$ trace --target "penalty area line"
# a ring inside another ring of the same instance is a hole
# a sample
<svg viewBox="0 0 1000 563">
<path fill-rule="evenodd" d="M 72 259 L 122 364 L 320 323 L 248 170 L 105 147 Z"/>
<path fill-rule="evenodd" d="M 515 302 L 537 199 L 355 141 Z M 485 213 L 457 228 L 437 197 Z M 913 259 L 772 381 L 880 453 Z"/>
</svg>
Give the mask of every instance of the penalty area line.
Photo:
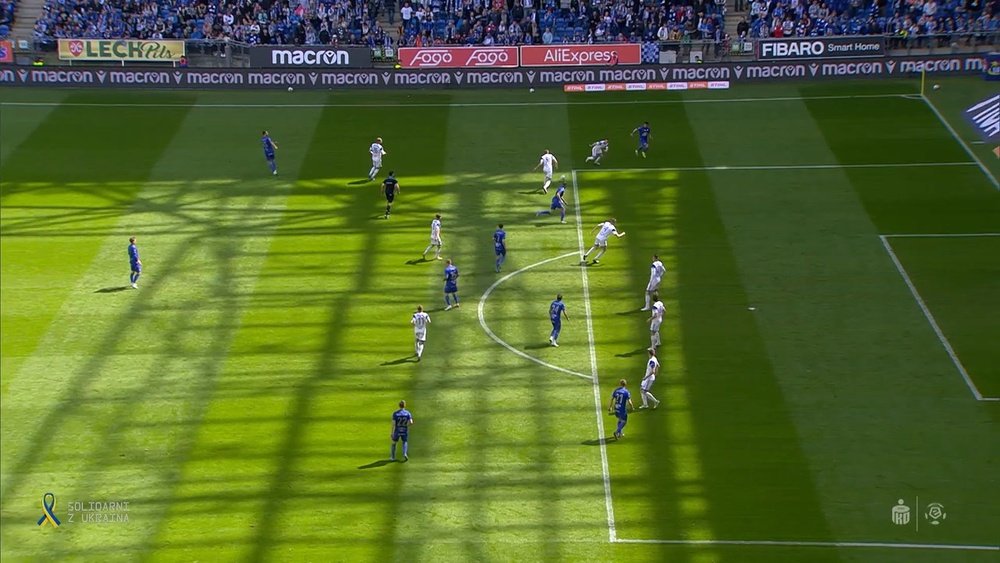
<svg viewBox="0 0 1000 563">
<path fill-rule="evenodd" d="M 7 102 L 0 102 L 0 106 L 24 107 L 41 106 L 83 107 L 184 108 L 250 109 L 345 108 L 389 108 L 484 107 L 561 106 L 616 105 L 664 105 L 679 104 L 779 102 L 809 100 L 846 100 L 876 98 L 907 98 L 910 94 L 890 94 L 758 97 L 648 100 L 532 101 L 510 102 L 462 102 L 458 103 L 436 102 L 362 103 L 290 103 L 286 104 L 238 103 L 200 103 L 190 104 L 168 103 L 126 103 L 17 101 Z"/>
<path fill-rule="evenodd" d="M 513 277 L 531 269 L 571 256 L 575 256 L 578 252 L 571 252 L 565 254 L 540 261 L 509 273 L 495 281 L 483 294 L 479 300 L 477 312 L 480 326 L 491 339 L 516 355 L 553 370 L 585 379 L 591 380 L 592 376 L 552 364 L 524 352 L 512 346 L 495 334 L 486 323 L 485 316 L 485 303 L 496 288 Z"/>
<path fill-rule="evenodd" d="M 879 238 L 895 267 L 930 326 L 947 353 L 953 364 L 963 379 L 977 401 L 994 401 L 999 399 L 988 397 L 984 397 L 975 384 L 962 363 L 915 286 L 902 263 L 899 259 L 886 236 L 880 234 Z"/>
<path fill-rule="evenodd" d="M 851 164 L 786 164 L 764 165 L 717 165 L 707 166 L 647 168 L 597 168 L 575 169 L 581 172 L 643 172 L 647 171 L 654 172 L 660 171 L 665 172 L 674 171 L 678 172 L 691 171 L 761 171 L 784 170 L 830 170 L 853 169 L 882 169 L 905 168 L 946 167 L 964 167 L 977 166 L 977 162 L 969 161 L 961 161 L 957 162 L 925 162 L 903 163 L 873 163 Z"/>
<path fill-rule="evenodd" d="M 636 539 L 618 538 L 614 543 L 680 545 L 695 546 L 751 546 L 837 548 L 867 548 L 890 549 L 939 550 L 966 551 L 1000 551 L 1000 546 L 994 545 L 972 545 L 950 544 L 877 542 L 857 541 L 792 541 L 770 540 L 672 540 L 650 539 Z"/>
<path fill-rule="evenodd" d="M 595 337 L 593 326 L 587 267 L 581 267 L 582 285 L 591 370 L 591 375 L 595 410 L 599 441 L 609 540 L 614 543 L 617 539 L 617 534 L 612 496 L 609 464 L 606 443 L 606 433 L 604 425 L 602 400 L 598 372 Z M 584 253 L 583 228 L 582 217 L 578 184 L 577 171 L 571 171 L 579 253 L 581 260 Z"/>
</svg>

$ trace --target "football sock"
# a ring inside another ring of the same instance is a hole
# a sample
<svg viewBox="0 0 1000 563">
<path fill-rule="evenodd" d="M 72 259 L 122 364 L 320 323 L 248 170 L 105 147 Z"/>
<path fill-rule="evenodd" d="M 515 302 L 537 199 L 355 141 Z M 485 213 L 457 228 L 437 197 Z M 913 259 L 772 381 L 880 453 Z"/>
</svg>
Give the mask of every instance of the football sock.
<svg viewBox="0 0 1000 563">
<path fill-rule="evenodd" d="M 403 442 L 402 450 L 403 454 L 404 457 L 408 457 L 408 442 Z"/>
<path fill-rule="evenodd" d="M 269 166 L 272 173 L 276 171 L 276 163 L 273 161 L 269 161 Z"/>
<path fill-rule="evenodd" d="M 565 220 L 566 213 L 564 207 L 561 211 L 561 220 Z"/>
<path fill-rule="evenodd" d="M 536 215 L 550 215 L 552 211 L 548 210 L 542 210 L 537 212 L 536 211 Z"/>
<path fill-rule="evenodd" d="M 595 256 L 595 261 L 600 259 L 606 251 L 606 247 L 602 247 Z"/>
<path fill-rule="evenodd" d="M 391 447 L 391 453 L 390 458 L 393 459 L 395 458 L 396 447 L 396 443 L 394 442 Z"/>
<path fill-rule="evenodd" d="M 645 405 L 645 401 L 646 397 L 647 397 L 655 403 L 653 404 L 659 404 L 660 401 L 653 396 L 650 392 L 646 391 L 643 397 Z"/>
<path fill-rule="evenodd" d="M 546 192 L 548 188 L 551 184 L 551 180 L 546 180 L 543 185 L 543 190 L 546 190 Z"/>
<path fill-rule="evenodd" d="M 648 407 L 647 398 L 647 396 L 645 392 L 641 392 L 642 406 L 644 407 Z"/>
<path fill-rule="evenodd" d="M 624 426 L 625 428 L 626 421 L 621 419 L 619 419 L 617 426 L 617 433 L 620 434 L 622 433 Z"/>
<path fill-rule="evenodd" d="M 450 297 L 447 293 L 445 296 L 445 300 L 446 306 L 451 306 Z"/>
<path fill-rule="evenodd" d="M 434 245 L 429 245 L 425 250 L 424 252 L 423 250 L 423 255 L 426 255 L 431 249 Z"/>
<path fill-rule="evenodd" d="M 391 210 L 391 206 L 389 205 L 387 205 L 385 215 L 387 216 L 390 214 Z"/>
</svg>

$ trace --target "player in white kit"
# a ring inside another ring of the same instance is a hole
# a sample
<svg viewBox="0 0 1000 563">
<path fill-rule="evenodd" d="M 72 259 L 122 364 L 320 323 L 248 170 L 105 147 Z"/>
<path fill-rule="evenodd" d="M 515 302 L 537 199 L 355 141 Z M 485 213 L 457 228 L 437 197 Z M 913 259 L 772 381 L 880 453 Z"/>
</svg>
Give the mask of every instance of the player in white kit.
<svg viewBox="0 0 1000 563">
<path fill-rule="evenodd" d="M 609 150 L 609 142 L 606 138 L 595 142 L 590 145 L 592 153 L 591 156 L 586 158 L 586 162 L 591 162 L 596 165 L 600 165 L 600 161 L 603 156 Z"/>
<path fill-rule="evenodd" d="M 436 214 L 431 224 L 430 243 L 422 254 L 422 259 L 426 259 L 426 255 L 432 248 L 436 248 L 435 255 L 435 260 L 442 260 L 440 255 L 442 246 L 441 233 L 441 214 Z"/>
<path fill-rule="evenodd" d="M 645 375 L 641 382 L 640 391 L 642 402 L 640 409 L 644 409 L 648 408 L 648 400 L 653 400 L 653 409 L 657 409 L 660 404 L 660 400 L 656 399 L 651 393 L 651 389 L 654 383 L 660 367 L 658 360 L 655 355 L 655 350 L 648 348 L 649 358 L 647 362 Z"/>
<path fill-rule="evenodd" d="M 545 150 L 539 162 L 533 170 L 537 170 L 541 166 L 544 175 L 544 179 L 542 188 L 544 193 L 546 193 L 551 183 L 554 168 L 558 168 L 558 161 L 554 155 L 549 150 Z"/>
<path fill-rule="evenodd" d="M 651 317 L 648 319 L 650 323 L 650 328 L 651 348 L 654 352 L 660 344 L 660 329 L 665 313 L 665 307 L 662 301 L 660 301 L 658 294 L 654 292 L 652 296 L 653 302 L 651 310 Z"/>
<path fill-rule="evenodd" d="M 367 179 L 370 181 L 374 180 L 378 172 L 382 166 L 382 157 L 386 155 L 387 153 L 382 145 L 382 138 L 378 136 L 370 147 L 370 152 L 372 160 L 372 165 Z"/>
<path fill-rule="evenodd" d="M 645 300 L 645 304 L 641 311 L 649 311 L 651 304 L 651 297 L 658 289 L 661 283 L 663 274 L 665 273 L 665 269 L 658 256 L 654 254 L 650 269 L 650 279 L 646 289 Z"/>
<path fill-rule="evenodd" d="M 595 255 L 594 264 L 598 264 L 600 258 L 606 252 L 608 239 L 612 234 L 618 238 L 625 236 L 625 232 L 618 232 L 616 228 L 616 220 L 612 218 L 607 221 L 599 224 L 591 231 L 599 231 L 596 236 L 594 244 L 582 257 L 581 262 L 585 263 L 591 252 L 599 248 L 599 252 Z"/>
<path fill-rule="evenodd" d="M 431 321 L 429 315 L 424 311 L 422 306 L 418 305 L 417 310 L 413 315 L 411 319 L 411 324 L 414 328 L 415 342 L 415 351 L 418 363 L 421 359 L 426 339 L 426 334 L 427 326 Z"/>
</svg>

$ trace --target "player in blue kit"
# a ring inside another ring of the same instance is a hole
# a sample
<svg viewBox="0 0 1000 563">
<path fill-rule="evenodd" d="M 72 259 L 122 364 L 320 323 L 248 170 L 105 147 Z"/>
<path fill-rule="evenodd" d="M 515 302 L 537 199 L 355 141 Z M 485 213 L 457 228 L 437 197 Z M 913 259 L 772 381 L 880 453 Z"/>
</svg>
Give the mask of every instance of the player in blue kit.
<svg viewBox="0 0 1000 563">
<path fill-rule="evenodd" d="M 506 258 L 506 234 L 503 228 L 503 224 L 498 224 L 498 227 L 493 236 L 496 258 L 495 268 L 496 266 L 496 272 L 501 272 L 501 267 Z"/>
<path fill-rule="evenodd" d="M 634 410 L 629 391 L 626 389 L 627 383 L 625 379 L 620 379 L 619 386 L 612 394 L 609 406 L 609 414 L 614 414 L 618 420 L 617 428 L 614 434 L 616 440 L 620 439 L 624 437 L 623 429 L 627 423 L 628 412 Z"/>
<path fill-rule="evenodd" d="M 390 460 L 395 462 L 396 458 L 396 446 L 398 441 L 402 440 L 402 451 L 403 461 L 408 461 L 408 429 L 414 422 L 412 415 L 406 408 L 406 403 L 404 399 L 399 402 L 400 408 L 393 413 L 392 418 L 392 425 L 391 438 L 392 442 Z"/>
<path fill-rule="evenodd" d="M 130 237 L 127 249 L 130 265 L 130 287 L 137 290 L 137 282 L 141 274 L 142 266 L 137 247 L 135 237 Z"/>
<path fill-rule="evenodd" d="M 444 277 L 445 285 L 444 289 L 446 306 L 445 310 L 449 310 L 453 308 L 459 308 L 460 306 L 458 295 L 457 281 L 459 274 L 457 267 L 453 263 L 451 259 L 447 259 L 444 271 Z M 454 298 L 454 306 L 451 302 L 450 298 Z"/>
<path fill-rule="evenodd" d="M 646 152 L 647 154 L 650 135 L 650 129 L 648 121 L 643 123 L 643 124 L 635 128 L 629 136 L 633 136 L 638 133 L 638 139 L 639 145 L 635 152 L 637 156 L 641 154 L 642 158 L 646 158 Z"/>
<path fill-rule="evenodd" d="M 263 130 L 261 140 L 263 147 L 264 155 L 268 163 L 273 176 L 277 174 L 277 169 L 275 159 L 275 153 L 277 146 L 275 142 L 271 139 L 267 130 Z"/>
<path fill-rule="evenodd" d="M 558 339 L 561 329 L 561 321 L 564 316 L 569 321 L 566 311 L 565 305 L 562 301 L 563 296 L 558 293 L 556 299 L 550 304 L 549 313 L 550 319 L 553 327 L 549 341 L 551 346 L 558 347 Z"/>
<path fill-rule="evenodd" d="M 541 210 L 535 213 L 538 215 L 550 215 L 557 209 L 559 209 L 561 214 L 561 223 L 565 224 L 566 208 L 567 206 L 564 195 L 566 190 L 566 183 L 565 176 L 563 176 L 552 200 L 549 210 Z"/>
</svg>

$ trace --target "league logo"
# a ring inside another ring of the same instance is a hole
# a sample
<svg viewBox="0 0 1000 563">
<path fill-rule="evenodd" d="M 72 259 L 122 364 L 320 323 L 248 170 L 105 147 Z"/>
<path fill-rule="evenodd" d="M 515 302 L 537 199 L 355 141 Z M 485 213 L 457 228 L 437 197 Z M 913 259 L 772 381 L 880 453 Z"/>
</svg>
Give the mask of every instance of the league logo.
<svg viewBox="0 0 1000 563">
<path fill-rule="evenodd" d="M 70 53 L 74 56 L 79 56 L 83 53 L 84 47 L 84 43 L 78 40 L 74 40 L 69 42 L 69 46 L 68 46 Z"/>
</svg>

